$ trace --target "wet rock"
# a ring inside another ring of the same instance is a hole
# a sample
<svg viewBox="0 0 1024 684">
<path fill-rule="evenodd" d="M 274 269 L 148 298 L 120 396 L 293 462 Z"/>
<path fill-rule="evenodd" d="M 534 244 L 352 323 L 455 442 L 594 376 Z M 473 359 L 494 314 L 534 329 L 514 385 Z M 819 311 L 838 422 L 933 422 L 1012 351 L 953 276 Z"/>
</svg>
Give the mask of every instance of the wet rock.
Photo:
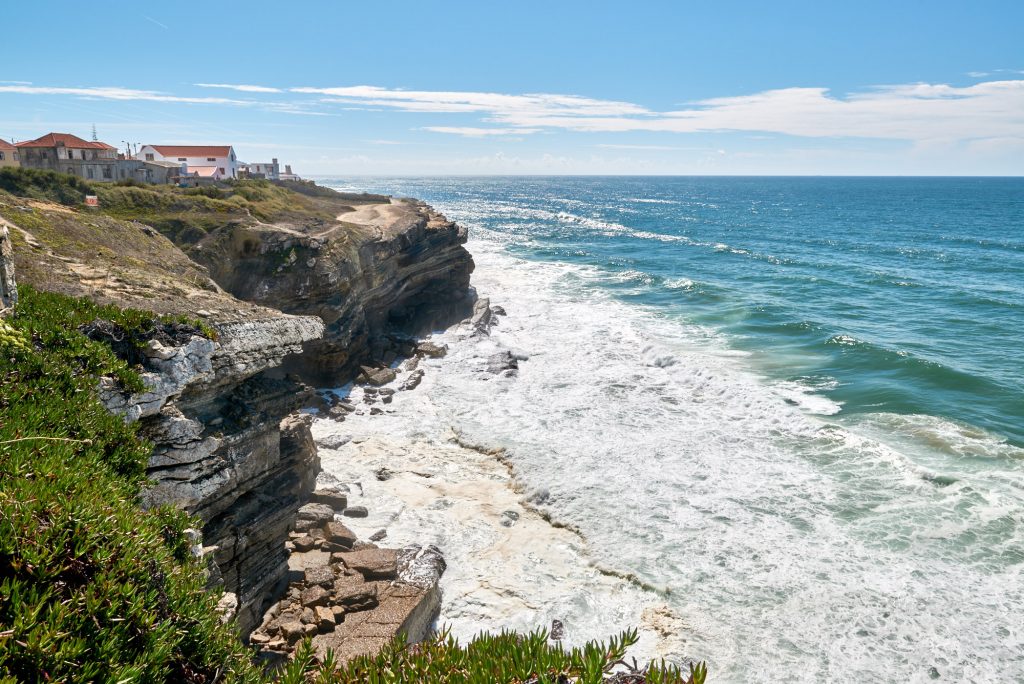
<svg viewBox="0 0 1024 684">
<path fill-rule="evenodd" d="M 550 633 L 550 640 L 559 641 L 564 638 L 564 625 L 562 621 L 555 618 L 552 622 Z"/>
<path fill-rule="evenodd" d="M 440 345 L 430 342 L 423 341 L 419 343 L 416 348 L 417 354 L 432 358 L 439 358 L 444 357 L 447 353 L 448 349 L 447 345 Z"/>
<path fill-rule="evenodd" d="M 480 298 L 474 303 L 473 312 L 468 322 L 475 334 L 484 335 L 489 335 L 490 329 L 493 324 L 493 317 L 492 312 L 488 298 Z"/>
<path fill-rule="evenodd" d="M 337 434 L 329 434 L 318 441 L 317 446 L 326 449 L 337 449 L 346 444 L 351 440 L 351 437 L 347 435 Z"/>
<path fill-rule="evenodd" d="M 381 467 L 375 471 L 375 476 L 378 481 L 386 481 L 392 478 L 393 473 L 385 467 Z"/>
<path fill-rule="evenodd" d="M 400 386 L 400 390 L 406 391 L 414 389 L 420 384 L 424 376 L 424 371 L 421 369 L 412 371 L 408 377 L 403 380 Z"/>
<path fill-rule="evenodd" d="M 503 307 L 496 305 L 490 307 L 492 315 L 497 316 L 507 316 L 506 312 Z"/>
<path fill-rule="evenodd" d="M 518 513 L 512 510 L 508 510 L 503 512 L 501 516 L 500 524 L 505 527 L 513 527 L 520 517 Z"/>
<path fill-rule="evenodd" d="M 363 518 L 368 517 L 369 514 L 367 508 L 363 506 L 354 506 L 346 508 L 343 512 L 343 515 L 347 517 L 358 518 Z"/>
<path fill-rule="evenodd" d="M 492 355 L 487 359 L 487 371 L 496 374 L 511 370 L 518 370 L 518 361 L 515 355 L 511 352 L 506 350 Z"/>
<path fill-rule="evenodd" d="M 436 546 L 430 545 L 423 547 L 416 545 L 411 545 L 398 552 L 396 559 L 396 569 L 398 580 L 425 589 L 436 587 L 447 566 L 442 553 Z"/>
<path fill-rule="evenodd" d="M 375 542 L 383 540 L 387 535 L 386 529 L 381 529 L 370 535 L 369 540 Z"/>
<path fill-rule="evenodd" d="M 370 411 L 370 415 L 380 415 L 384 413 L 385 412 L 381 409 L 376 407 L 372 407 Z"/>
</svg>

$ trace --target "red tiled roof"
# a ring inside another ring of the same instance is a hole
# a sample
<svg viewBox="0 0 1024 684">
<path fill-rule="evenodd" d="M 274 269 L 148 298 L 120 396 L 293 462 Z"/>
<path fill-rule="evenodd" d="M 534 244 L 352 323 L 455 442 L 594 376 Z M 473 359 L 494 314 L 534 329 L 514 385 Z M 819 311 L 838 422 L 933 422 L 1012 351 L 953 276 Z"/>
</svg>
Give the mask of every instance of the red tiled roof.
<svg viewBox="0 0 1024 684">
<path fill-rule="evenodd" d="M 12 144 L 7 142 L 6 140 L 0 139 L 0 149 L 9 150 L 16 150 L 16 147 Z"/>
<path fill-rule="evenodd" d="M 49 133 L 34 140 L 16 143 L 16 147 L 35 148 L 50 148 L 60 146 L 77 149 L 107 149 L 112 150 L 117 149 L 112 146 L 102 142 L 87 141 L 71 134 L 61 133 Z"/>
<path fill-rule="evenodd" d="M 231 146 L 180 146 L 158 145 L 149 145 L 161 155 L 167 157 L 228 157 L 230 152 Z"/>
</svg>

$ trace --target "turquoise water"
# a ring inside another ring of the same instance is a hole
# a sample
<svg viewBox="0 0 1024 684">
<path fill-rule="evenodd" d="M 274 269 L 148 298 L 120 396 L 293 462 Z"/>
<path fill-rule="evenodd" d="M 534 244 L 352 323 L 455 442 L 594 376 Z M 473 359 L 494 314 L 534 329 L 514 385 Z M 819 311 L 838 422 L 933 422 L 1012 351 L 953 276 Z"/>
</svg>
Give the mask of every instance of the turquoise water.
<svg viewBox="0 0 1024 684">
<path fill-rule="evenodd" d="M 684 648 L 654 655 L 708 659 L 719 682 L 777 681 L 1024 681 L 1024 388 L 1024 179 L 718 178 L 457 178 L 453 179 L 345 179 L 332 185 L 421 197 L 469 228 L 478 291 L 508 311 L 489 338 L 456 342 L 424 400 L 471 442 L 505 447 L 525 499 L 582 534 L 597 568 L 637 578 L 680 619 Z M 600 634 L 614 620 L 635 621 L 628 608 L 553 582 L 538 602 L 537 627 L 559 617 L 575 633 Z M 478 370 L 501 348 L 523 357 L 516 377 L 495 379 Z"/>
<path fill-rule="evenodd" d="M 600 282 L 623 299 L 723 332 L 735 348 L 754 352 L 761 367 L 773 376 L 812 385 L 848 413 L 883 412 L 940 416 L 976 426 L 1024 445 L 1024 179 L 929 178 L 634 178 L 360 179 L 347 185 L 422 198 L 459 219 L 516 237 L 509 250 L 523 258 L 591 265 L 619 278 Z"/>
</svg>

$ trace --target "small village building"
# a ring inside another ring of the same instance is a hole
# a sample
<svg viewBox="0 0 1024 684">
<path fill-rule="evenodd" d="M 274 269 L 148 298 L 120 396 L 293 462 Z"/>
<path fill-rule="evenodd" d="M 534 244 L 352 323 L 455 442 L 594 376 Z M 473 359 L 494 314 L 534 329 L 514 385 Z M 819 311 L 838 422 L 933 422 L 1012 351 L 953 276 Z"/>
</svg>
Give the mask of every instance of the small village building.
<svg viewBox="0 0 1024 684">
<path fill-rule="evenodd" d="M 290 165 L 286 165 L 284 172 L 279 174 L 278 180 L 283 180 L 300 181 L 303 179 L 298 175 L 293 173 Z"/>
<path fill-rule="evenodd" d="M 14 144 L 9 143 L 2 139 L 0 139 L 0 167 L 20 166 L 18 151 Z"/>
<path fill-rule="evenodd" d="M 232 146 L 192 146 L 170 145 L 145 145 L 140 148 L 136 158 L 143 161 L 150 162 L 160 161 L 165 162 L 183 163 L 189 168 L 189 173 L 216 180 L 234 179 L 238 177 L 238 161 Z"/>
<path fill-rule="evenodd" d="M 86 180 L 111 181 L 115 180 L 118 160 L 117 149 L 101 141 L 87 141 L 71 134 L 63 133 L 49 133 L 34 140 L 16 143 L 20 163 L 22 167 L 50 170 L 75 175 Z"/>
<path fill-rule="evenodd" d="M 242 176 L 252 178 L 261 178 L 271 180 L 280 180 L 280 167 L 278 159 L 274 158 L 270 163 L 245 163 L 240 165 L 240 172 Z"/>
</svg>

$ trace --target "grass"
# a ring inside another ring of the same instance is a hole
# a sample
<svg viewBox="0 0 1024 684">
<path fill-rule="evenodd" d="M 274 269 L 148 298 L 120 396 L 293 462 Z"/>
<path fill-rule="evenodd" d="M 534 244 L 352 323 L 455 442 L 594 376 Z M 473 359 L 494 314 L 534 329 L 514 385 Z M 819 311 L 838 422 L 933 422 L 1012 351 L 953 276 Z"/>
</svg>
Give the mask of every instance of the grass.
<svg viewBox="0 0 1024 684">
<path fill-rule="evenodd" d="M 69 206 L 83 205 L 86 194 L 92 194 L 92 188 L 88 183 L 74 176 L 49 171 L 17 167 L 0 167 L 0 189 L 17 196 L 60 203 Z"/>
</svg>

